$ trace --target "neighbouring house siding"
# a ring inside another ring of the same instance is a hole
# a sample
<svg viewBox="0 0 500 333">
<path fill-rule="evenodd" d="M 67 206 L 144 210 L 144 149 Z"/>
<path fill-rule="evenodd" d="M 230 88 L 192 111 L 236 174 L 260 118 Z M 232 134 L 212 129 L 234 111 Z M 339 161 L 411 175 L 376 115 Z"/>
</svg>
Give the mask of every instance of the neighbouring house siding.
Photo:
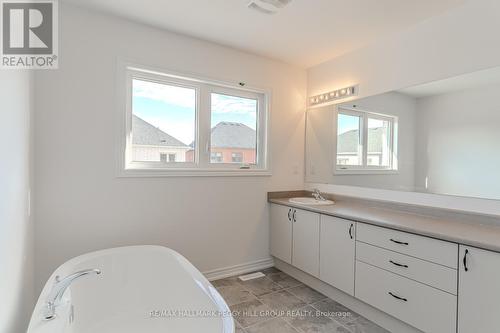
<svg viewBox="0 0 500 333">
<path fill-rule="evenodd" d="M 161 161 L 161 154 L 175 154 L 175 162 L 187 162 L 186 154 L 190 148 L 188 147 L 171 147 L 159 146 L 137 145 L 132 145 L 132 157 L 134 161 L 155 161 L 153 162 Z"/>
<path fill-rule="evenodd" d="M 238 153 L 242 154 L 242 162 L 240 163 L 249 164 L 255 164 L 256 160 L 256 153 L 255 149 L 228 148 L 215 148 L 211 150 L 211 152 L 216 153 L 222 153 L 222 163 L 233 163 L 232 158 L 232 154 L 234 153 Z"/>
<path fill-rule="evenodd" d="M 148 162 L 158 162 L 162 161 L 162 155 L 166 155 L 165 162 L 186 162 L 186 152 L 192 148 L 186 145 L 176 138 L 163 131 L 159 128 L 135 115 L 132 116 L 133 121 L 132 130 L 133 134 L 132 145 L 132 157 L 133 161 Z M 169 155 L 175 155 L 174 160 L 171 160 Z"/>
<path fill-rule="evenodd" d="M 210 152 L 211 158 L 211 163 L 228 163 L 251 164 L 255 164 L 257 156 L 256 143 L 256 131 L 241 123 L 229 122 L 220 122 L 211 129 L 211 145 Z M 186 152 L 186 161 L 193 162 L 195 153 L 194 149 L 191 149 Z M 233 154 L 237 154 L 241 155 L 241 162 L 233 161 Z"/>
<path fill-rule="evenodd" d="M 219 163 L 232 163 L 232 153 L 242 153 L 242 164 L 256 164 L 256 153 L 255 149 L 230 148 L 213 148 L 210 153 L 222 153 L 222 161 Z M 194 151 L 192 149 L 186 152 L 186 162 L 194 162 Z"/>
</svg>

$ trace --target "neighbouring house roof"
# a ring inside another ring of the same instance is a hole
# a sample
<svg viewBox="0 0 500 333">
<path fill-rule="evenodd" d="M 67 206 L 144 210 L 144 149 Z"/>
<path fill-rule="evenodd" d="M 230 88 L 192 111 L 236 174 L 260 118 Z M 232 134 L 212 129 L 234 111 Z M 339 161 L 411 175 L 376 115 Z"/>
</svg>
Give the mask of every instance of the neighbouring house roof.
<svg viewBox="0 0 500 333">
<path fill-rule="evenodd" d="M 168 146 L 171 147 L 184 147 L 188 148 L 188 146 L 179 140 L 172 136 L 164 132 L 160 129 L 145 121 L 137 116 L 133 115 L 132 118 L 132 130 L 133 134 L 132 143 L 136 145 Z"/>
<path fill-rule="evenodd" d="M 245 125 L 240 123 L 230 122 L 221 122 L 212 128 L 211 133 L 211 146 L 217 148 L 231 148 L 256 149 L 256 131 Z"/>
<path fill-rule="evenodd" d="M 357 153 L 358 149 L 359 130 L 352 130 L 346 132 L 342 134 L 338 137 L 338 153 Z M 382 136 L 384 128 L 381 127 L 369 129 L 369 143 L 368 152 L 382 152 Z"/>
</svg>

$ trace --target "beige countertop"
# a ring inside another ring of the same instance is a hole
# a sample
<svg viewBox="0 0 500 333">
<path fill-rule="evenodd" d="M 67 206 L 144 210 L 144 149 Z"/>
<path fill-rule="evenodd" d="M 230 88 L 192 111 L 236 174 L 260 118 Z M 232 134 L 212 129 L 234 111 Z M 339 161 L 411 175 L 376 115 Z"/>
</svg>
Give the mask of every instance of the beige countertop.
<svg viewBox="0 0 500 333">
<path fill-rule="evenodd" d="M 500 218 L 486 218 L 482 215 L 462 214 L 455 213 L 451 214 L 443 213 L 438 216 L 430 216 L 426 213 L 430 210 L 425 207 L 420 208 L 424 215 L 414 211 L 403 211 L 396 209 L 391 209 L 387 203 L 382 206 L 376 202 L 343 199 L 330 206 L 312 206 L 290 203 L 287 198 L 274 198 L 270 195 L 269 202 L 346 219 L 375 225 L 457 243 L 494 251 L 500 252 Z"/>
</svg>

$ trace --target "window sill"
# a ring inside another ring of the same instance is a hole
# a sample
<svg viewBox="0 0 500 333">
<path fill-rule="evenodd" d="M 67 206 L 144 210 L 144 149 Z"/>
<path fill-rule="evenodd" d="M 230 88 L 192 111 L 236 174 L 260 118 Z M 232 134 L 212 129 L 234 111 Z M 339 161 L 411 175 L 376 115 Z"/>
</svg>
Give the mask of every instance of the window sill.
<svg viewBox="0 0 500 333">
<path fill-rule="evenodd" d="M 268 170 L 241 170 L 237 169 L 233 170 L 223 169 L 207 169 L 185 170 L 175 169 L 171 170 L 161 169 L 127 169 L 119 171 L 118 178 L 132 178 L 136 177 L 140 178 L 145 177 L 247 177 L 270 176 L 273 174 Z"/>
<path fill-rule="evenodd" d="M 341 170 L 335 169 L 334 174 L 335 175 L 392 175 L 399 174 L 399 170 L 389 169 L 353 169 Z"/>
</svg>

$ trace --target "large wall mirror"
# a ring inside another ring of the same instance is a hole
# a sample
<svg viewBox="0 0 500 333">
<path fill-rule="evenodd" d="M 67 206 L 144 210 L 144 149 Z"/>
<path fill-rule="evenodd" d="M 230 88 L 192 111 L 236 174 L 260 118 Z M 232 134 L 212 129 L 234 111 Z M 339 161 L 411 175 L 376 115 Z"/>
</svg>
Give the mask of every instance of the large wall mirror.
<svg viewBox="0 0 500 333">
<path fill-rule="evenodd" d="M 408 88 L 343 103 L 310 109 L 307 113 L 306 144 L 306 181 L 312 183 L 323 183 L 431 193 L 459 196 L 500 199 L 500 68 L 495 68 Z"/>
</svg>

